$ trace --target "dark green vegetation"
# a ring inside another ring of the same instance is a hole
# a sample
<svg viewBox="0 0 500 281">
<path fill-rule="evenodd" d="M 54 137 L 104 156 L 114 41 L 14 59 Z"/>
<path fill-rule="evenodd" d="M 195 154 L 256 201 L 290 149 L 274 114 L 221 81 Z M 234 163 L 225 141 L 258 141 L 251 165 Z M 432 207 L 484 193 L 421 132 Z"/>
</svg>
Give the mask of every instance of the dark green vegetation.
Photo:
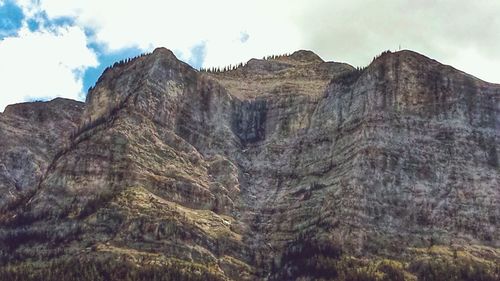
<svg viewBox="0 0 500 281">
<path fill-rule="evenodd" d="M 71 260 L 51 262 L 50 265 L 43 267 L 37 267 L 31 264 L 27 264 L 16 266 L 5 267 L 0 269 L 0 280 L 7 281 L 62 281 L 105 281 L 110 280 L 133 281 L 174 281 L 193 280 L 208 281 L 223 280 L 222 278 L 212 273 L 207 272 L 204 268 L 193 265 L 181 265 L 155 266 L 151 265 L 139 266 L 125 261 L 103 260 L 87 260 L 69 259 Z"/>
<path fill-rule="evenodd" d="M 431 248 L 407 259 L 405 261 L 375 258 L 371 259 L 359 259 L 342 254 L 342 248 L 338 245 L 321 242 L 309 241 L 299 241 L 289 246 L 287 251 L 281 255 L 278 263 L 272 266 L 273 273 L 272 280 L 327 280 L 350 281 L 403 281 L 407 280 L 430 281 L 491 281 L 500 280 L 500 266 L 466 255 L 462 252 L 454 251 L 450 257 L 441 247 Z"/>
<path fill-rule="evenodd" d="M 429 259 L 413 261 L 409 265 L 409 270 L 415 274 L 418 278 L 418 280 L 425 281 L 443 280 L 458 281 L 495 281 L 500 280 L 500 264 L 493 266 L 488 266 L 479 262 L 476 262 L 470 259 L 455 257 L 452 259 L 448 259 L 440 257 L 434 257 Z"/>
<path fill-rule="evenodd" d="M 435 256 L 413 260 L 408 263 L 403 263 L 391 260 L 363 260 L 345 256 L 340 256 L 340 250 L 334 246 L 320 246 L 309 243 L 293 248 L 282 256 L 282 261 L 279 267 L 274 268 L 275 274 L 271 275 L 271 280 L 327 280 L 350 281 L 401 281 L 408 280 L 431 281 L 495 281 L 500 280 L 500 265 L 488 265 L 463 257 L 450 257 Z M 62 280 L 69 281 L 76 280 L 81 281 L 130 280 L 147 281 L 174 280 L 178 281 L 189 280 L 225 280 L 220 276 L 211 272 L 203 266 L 182 262 L 165 265 L 148 265 L 138 266 L 132 262 L 121 260 L 78 259 L 74 258 L 67 260 L 58 260 L 43 266 L 38 266 L 34 263 L 26 263 L 19 265 L 0 268 L 0 279 L 7 281 L 42 281 Z"/>
</svg>

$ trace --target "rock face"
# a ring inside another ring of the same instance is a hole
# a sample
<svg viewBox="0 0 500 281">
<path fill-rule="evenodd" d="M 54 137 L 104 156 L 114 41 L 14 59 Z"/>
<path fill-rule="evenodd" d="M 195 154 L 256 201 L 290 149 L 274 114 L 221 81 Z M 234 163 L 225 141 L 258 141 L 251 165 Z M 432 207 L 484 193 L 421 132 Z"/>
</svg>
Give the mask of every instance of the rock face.
<svg viewBox="0 0 500 281">
<path fill-rule="evenodd" d="M 347 264 L 364 269 L 386 257 L 398 264 L 377 268 L 382 276 L 389 274 L 385 268 L 399 268 L 407 280 L 420 277 L 419 264 L 410 262 L 434 255 L 467 257 L 484 264 L 487 271 L 500 261 L 500 145 L 500 85 L 490 84 L 413 52 L 384 53 L 364 69 L 355 69 L 347 64 L 324 61 L 312 52 L 305 51 L 265 60 L 252 59 L 244 66 L 225 72 L 198 72 L 179 60 L 168 49 L 161 49 L 108 69 L 89 93 L 85 104 L 63 100 L 9 107 L 1 116 L 0 202 L 5 210 L 0 223 L 1 258 L 4 263 L 22 263 L 28 260 L 49 261 L 70 256 L 92 259 L 117 258 L 139 265 L 154 265 L 181 268 L 185 274 L 209 273 L 221 279 L 243 280 L 348 279 Z"/>
<path fill-rule="evenodd" d="M 36 189 L 44 173 L 53 160 L 55 155 L 66 141 L 71 132 L 76 128 L 80 121 L 80 117 L 84 109 L 84 103 L 63 99 L 57 99 L 44 103 L 40 102 L 19 104 L 8 106 L 0 117 L 0 212 L 14 206 L 20 199 L 31 195 Z"/>
</svg>

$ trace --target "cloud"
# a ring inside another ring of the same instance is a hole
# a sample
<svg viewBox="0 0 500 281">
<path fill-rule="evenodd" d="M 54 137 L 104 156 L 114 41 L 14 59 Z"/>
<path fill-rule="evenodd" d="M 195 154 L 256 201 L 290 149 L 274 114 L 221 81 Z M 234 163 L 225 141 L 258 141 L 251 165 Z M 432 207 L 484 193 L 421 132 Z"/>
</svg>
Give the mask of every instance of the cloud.
<svg viewBox="0 0 500 281">
<path fill-rule="evenodd" d="M 23 4 L 27 6 L 36 6 L 38 10 L 46 12 L 49 18 L 66 17 L 74 18 L 78 26 L 92 30 L 94 36 L 90 39 L 105 46 L 105 52 L 112 52 L 126 48 L 138 48 L 145 51 L 151 51 L 154 47 L 163 46 L 171 49 L 182 58 L 189 60 L 193 49 L 201 44 L 206 45 L 206 55 L 202 65 L 222 65 L 244 61 L 269 54 L 293 51 L 299 47 L 299 38 L 290 22 L 289 13 L 275 12 L 287 6 L 288 2 L 280 0 L 271 2 L 262 0 L 247 1 L 237 0 L 227 0 L 207 1 L 203 0 L 165 1 L 144 0 L 140 1 L 119 1 L 115 0 L 103 1 L 94 0 L 76 1 L 42 0 L 33 4 Z M 249 36 L 242 40 L 242 31 Z M 274 40 L 279 36 L 280 40 Z"/>
<path fill-rule="evenodd" d="M 323 0 L 316 0 L 314 5 L 305 5 L 294 17 L 302 35 L 303 46 L 314 50 L 324 57 L 330 59 L 343 60 L 358 66 L 366 65 L 374 55 L 388 49 L 398 50 L 400 45 L 405 49 L 411 49 L 425 54 L 444 63 L 452 65 L 486 80 L 500 82 L 500 75 L 490 66 L 493 64 L 500 65 L 500 19 L 498 15 L 500 8 L 500 1 L 494 0 L 473 1 L 463 0 L 424 0 L 420 1 L 406 0 L 365 1 L 353 0 L 346 2 Z"/>
<path fill-rule="evenodd" d="M 0 108 L 1 112 L 6 105 L 27 100 L 44 98 L 63 97 L 81 100 L 84 96 L 82 90 L 82 81 L 83 71 L 88 67 L 97 65 L 96 54 L 86 46 L 86 37 L 83 31 L 77 27 L 61 27 L 52 31 L 43 30 L 32 32 L 25 28 L 20 31 L 17 37 L 9 37 L 0 41 L 0 75 L 2 82 L 0 86 Z"/>
</svg>

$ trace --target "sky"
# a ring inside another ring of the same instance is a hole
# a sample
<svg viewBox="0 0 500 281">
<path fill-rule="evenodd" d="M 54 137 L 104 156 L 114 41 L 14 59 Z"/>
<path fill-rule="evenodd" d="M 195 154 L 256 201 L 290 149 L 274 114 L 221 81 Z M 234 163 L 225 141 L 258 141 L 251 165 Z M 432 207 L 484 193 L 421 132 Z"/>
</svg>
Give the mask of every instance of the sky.
<svg viewBox="0 0 500 281">
<path fill-rule="evenodd" d="M 172 50 L 178 58 L 197 68 L 234 64 L 269 55 L 289 53 L 301 49 L 312 50 L 325 60 L 346 62 L 355 66 L 365 66 L 378 54 L 386 50 L 411 49 L 490 82 L 500 83 L 500 0 L 355 0 L 346 1 L 328 0 L 157 0 L 63 0 L 0 0 L 0 112 L 8 104 L 37 100 L 47 100 L 57 97 L 85 100 L 87 89 L 93 85 L 104 69 L 115 61 L 152 51 L 156 47 L 166 47 Z"/>
</svg>

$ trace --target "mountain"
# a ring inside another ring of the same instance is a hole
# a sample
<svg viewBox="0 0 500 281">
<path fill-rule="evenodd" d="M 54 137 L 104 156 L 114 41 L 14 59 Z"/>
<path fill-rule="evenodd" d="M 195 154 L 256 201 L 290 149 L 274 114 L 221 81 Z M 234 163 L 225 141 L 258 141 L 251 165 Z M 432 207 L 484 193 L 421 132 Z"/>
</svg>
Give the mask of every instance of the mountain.
<svg viewBox="0 0 500 281">
<path fill-rule="evenodd" d="M 488 83 L 412 51 L 384 52 L 363 70 L 344 63 L 326 62 L 312 52 L 302 50 L 289 55 L 253 60 L 227 71 L 198 71 L 177 59 L 171 51 L 162 48 L 108 68 L 88 94 L 85 104 L 62 99 L 9 106 L 0 117 L 0 210 L 0 274 L 9 280 L 330 280 L 499 280 L 500 270 L 500 85 Z"/>
<path fill-rule="evenodd" d="M 24 197 L 28 196 L 35 191 L 44 173 L 50 165 L 54 157 L 60 148 L 66 141 L 72 131 L 77 128 L 84 109 L 84 103 L 59 98 L 50 102 L 44 103 L 39 102 L 20 104 L 8 106 L 0 117 L 0 194 L 0 210 L 12 208 Z"/>
</svg>

